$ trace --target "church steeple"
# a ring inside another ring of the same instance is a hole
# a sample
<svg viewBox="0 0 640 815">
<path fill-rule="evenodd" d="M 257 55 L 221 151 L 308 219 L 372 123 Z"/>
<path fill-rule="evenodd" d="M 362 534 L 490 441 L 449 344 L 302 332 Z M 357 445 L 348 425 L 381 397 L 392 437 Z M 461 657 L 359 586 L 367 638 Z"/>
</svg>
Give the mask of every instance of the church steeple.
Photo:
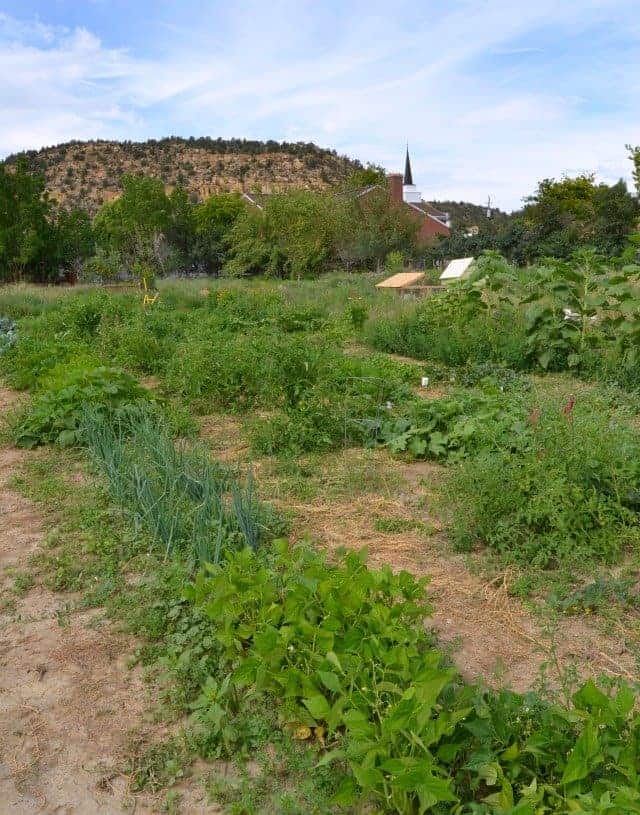
<svg viewBox="0 0 640 815">
<path fill-rule="evenodd" d="M 404 185 L 409 185 L 413 186 L 413 183 L 411 167 L 408 148 L 408 143 L 407 145 L 405 163 L 404 175 L 403 182 Z"/>
</svg>

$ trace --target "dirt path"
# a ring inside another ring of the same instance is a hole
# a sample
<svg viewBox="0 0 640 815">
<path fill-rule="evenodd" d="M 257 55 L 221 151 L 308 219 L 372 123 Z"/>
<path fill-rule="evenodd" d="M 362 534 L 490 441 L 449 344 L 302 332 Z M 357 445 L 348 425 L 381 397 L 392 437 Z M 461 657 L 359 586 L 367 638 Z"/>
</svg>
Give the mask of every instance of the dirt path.
<svg viewBox="0 0 640 815">
<path fill-rule="evenodd" d="M 489 683 L 523 691 L 534 688 L 544 664 L 549 682 L 557 686 L 561 674 L 591 676 L 606 674 L 638 680 L 635 661 L 621 637 L 605 635 L 581 617 L 563 617 L 553 626 L 543 624 L 508 592 L 508 573 L 492 584 L 471 572 L 464 557 L 451 552 L 437 517 L 430 512 L 431 498 L 429 483 L 439 479 L 438 466 L 426 461 L 400 465 L 404 484 L 399 494 L 382 495 L 364 494 L 351 501 L 335 504 L 301 504 L 295 507 L 299 515 L 296 530 L 310 532 L 329 548 L 367 546 L 371 565 L 387 565 L 430 578 L 429 589 L 434 611 L 430 621 L 441 643 L 450 646 L 453 659 L 466 679 L 482 678 Z M 427 536 L 420 529 L 382 534 L 375 529 L 374 519 L 379 516 L 422 520 L 433 532 Z"/>
<path fill-rule="evenodd" d="M 161 813 L 162 801 L 130 794 L 129 779 L 118 771 L 131 729 L 143 728 L 149 699 L 139 673 L 128 669 L 126 663 L 132 645 L 103 624 L 97 611 L 68 614 L 71 597 L 52 592 L 38 584 L 19 597 L 12 590 L 16 574 L 28 574 L 30 555 L 37 551 L 45 534 L 45 522 L 37 507 L 8 487 L 8 482 L 26 454 L 9 448 L 0 448 L 0 669 L 0 813 L 8 815 L 98 815 L 120 815 L 124 812 Z M 203 789 L 184 790 L 186 812 L 198 814 L 219 811 L 206 805 Z M 10 392 L 0 390 L 0 411 L 13 401 Z"/>
</svg>

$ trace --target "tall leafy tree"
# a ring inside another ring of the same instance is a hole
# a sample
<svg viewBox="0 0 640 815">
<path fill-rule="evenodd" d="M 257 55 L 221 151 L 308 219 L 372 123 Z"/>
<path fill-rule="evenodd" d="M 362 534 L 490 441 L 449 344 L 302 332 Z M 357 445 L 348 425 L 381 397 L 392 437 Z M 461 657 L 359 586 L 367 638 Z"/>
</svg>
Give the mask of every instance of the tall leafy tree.
<svg viewBox="0 0 640 815">
<path fill-rule="evenodd" d="M 94 219 L 94 226 L 97 242 L 105 249 L 119 252 L 126 256 L 135 256 L 140 242 L 151 241 L 155 235 L 166 234 L 172 224 L 172 203 L 160 178 L 126 175 L 122 178 L 123 194 L 113 201 L 104 204 Z"/>
<path fill-rule="evenodd" d="M 50 259 L 55 245 L 55 231 L 51 222 L 52 204 L 44 189 L 44 177 L 28 172 L 25 162 L 18 162 L 13 171 L 0 164 L 0 280 L 10 280 L 24 277 L 44 281 L 55 276 L 58 272 Z"/>
<path fill-rule="evenodd" d="M 55 225 L 56 239 L 55 252 L 59 266 L 63 268 L 77 274 L 83 262 L 94 253 L 95 244 L 92 221 L 88 213 L 82 209 L 75 209 L 70 211 L 61 210 L 58 214 Z"/>
<path fill-rule="evenodd" d="M 227 237 L 238 218 L 244 211 L 247 205 L 238 193 L 225 193 L 213 195 L 194 207 L 193 214 L 194 243 L 193 256 L 196 261 L 202 263 L 208 271 L 217 272 L 227 259 Z"/>
<path fill-rule="evenodd" d="M 637 194 L 640 196 L 640 146 L 633 146 L 629 144 L 626 146 L 629 153 L 629 157 L 633 164 L 633 176 Z"/>
</svg>

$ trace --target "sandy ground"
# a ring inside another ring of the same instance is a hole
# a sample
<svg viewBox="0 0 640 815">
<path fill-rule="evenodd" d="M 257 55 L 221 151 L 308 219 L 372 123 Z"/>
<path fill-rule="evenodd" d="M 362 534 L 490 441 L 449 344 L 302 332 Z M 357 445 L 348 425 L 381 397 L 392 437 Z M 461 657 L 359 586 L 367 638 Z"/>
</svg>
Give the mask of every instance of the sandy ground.
<svg viewBox="0 0 640 815">
<path fill-rule="evenodd" d="M 81 815 L 161 812 L 164 795 L 156 799 L 131 795 L 128 778 L 121 773 L 123 751 L 132 732 L 150 732 L 153 727 L 145 718 L 151 700 L 138 672 L 127 669 L 126 663 L 133 645 L 111 631 L 96 611 L 67 614 L 72 597 L 54 593 L 37 584 L 13 604 L 11 571 L 28 572 L 29 556 L 37 550 L 45 534 L 45 522 L 34 505 L 8 487 L 8 481 L 26 453 L 8 448 L 0 449 L 0 597 L 5 606 L 0 616 L 0 815 Z M 183 790 L 182 811 L 198 814 L 219 812 L 217 808 L 207 805 L 204 791 L 195 785 Z M 10 392 L 0 390 L 0 411 L 14 401 Z"/>
<path fill-rule="evenodd" d="M 606 635 L 583 617 L 563 617 L 553 627 L 543 623 L 508 593 L 509 573 L 490 583 L 471 572 L 464 556 L 452 553 L 437 516 L 431 513 L 429 484 L 441 477 L 438 466 L 429 461 L 402 465 L 403 488 L 399 495 L 385 496 L 366 494 L 343 504 L 302 504 L 296 507 L 300 517 L 295 525 L 301 532 L 310 532 L 330 550 L 342 546 L 368 549 L 370 563 L 375 566 L 390 564 L 395 570 L 404 569 L 418 576 L 428 576 L 433 615 L 427 622 L 435 631 L 441 644 L 449 647 L 454 661 L 467 680 L 481 679 L 492 685 L 506 686 L 517 691 L 533 689 L 543 670 L 550 684 L 557 687 L 562 676 L 569 677 L 574 671 L 582 676 L 611 675 L 633 680 L 639 679 L 633 656 L 625 645 L 624 636 Z M 428 536 L 419 531 L 380 534 L 372 523 L 376 516 L 419 519 L 434 532 Z"/>
</svg>

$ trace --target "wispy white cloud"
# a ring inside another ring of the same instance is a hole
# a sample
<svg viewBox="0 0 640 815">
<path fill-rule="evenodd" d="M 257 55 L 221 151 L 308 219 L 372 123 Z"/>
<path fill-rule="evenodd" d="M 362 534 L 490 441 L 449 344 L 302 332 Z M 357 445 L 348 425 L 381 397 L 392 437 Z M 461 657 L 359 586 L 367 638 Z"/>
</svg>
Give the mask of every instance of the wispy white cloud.
<svg viewBox="0 0 640 815">
<path fill-rule="evenodd" d="M 425 196 L 483 201 L 489 193 L 504 207 L 516 206 L 541 178 L 581 170 L 596 171 L 607 181 L 629 173 L 624 142 L 640 140 L 640 31 L 635 21 L 635 0 L 543 0 L 527 5 L 506 0 L 457 0 L 423 10 L 403 0 L 391 11 L 387 3 L 354 1 L 329 6 L 283 0 L 270 4 L 250 0 L 222 8 L 210 3 L 199 16 L 187 7 L 181 17 L 163 17 L 161 11 L 147 47 L 107 46 L 90 24 L 74 28 L 0 15 L 0 154 L 76 138 L 144 138 L 172 133 L 312 140 L 397 170 L 406 138 L 411 142 L 415 170 Z"/>
</svg>

